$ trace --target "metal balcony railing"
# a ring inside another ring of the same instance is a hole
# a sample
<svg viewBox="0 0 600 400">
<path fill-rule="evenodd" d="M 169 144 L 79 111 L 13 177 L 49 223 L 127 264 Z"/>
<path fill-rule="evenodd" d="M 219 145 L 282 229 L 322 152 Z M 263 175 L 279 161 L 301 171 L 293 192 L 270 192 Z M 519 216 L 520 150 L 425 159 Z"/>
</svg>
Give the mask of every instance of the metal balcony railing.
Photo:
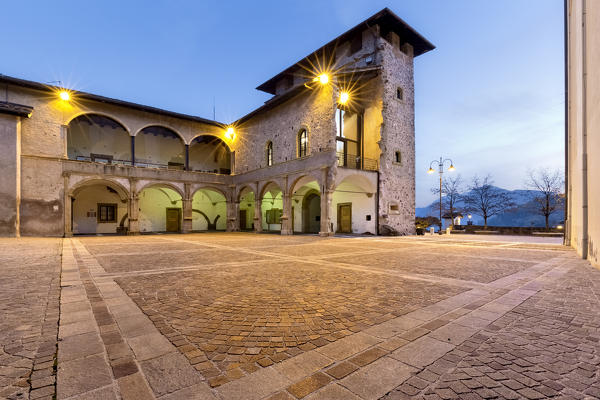
<svg viewBox="0 0 600 400">
<path fill-rule="evenodd" d="M 346 168 L 354 169 L 369 170 L 374 171 L 378 170 L 378 161 L 376 160 L 359 156 L 342 152 L 337 152 L 337 156 L 338 166 Z"/>
</svg>

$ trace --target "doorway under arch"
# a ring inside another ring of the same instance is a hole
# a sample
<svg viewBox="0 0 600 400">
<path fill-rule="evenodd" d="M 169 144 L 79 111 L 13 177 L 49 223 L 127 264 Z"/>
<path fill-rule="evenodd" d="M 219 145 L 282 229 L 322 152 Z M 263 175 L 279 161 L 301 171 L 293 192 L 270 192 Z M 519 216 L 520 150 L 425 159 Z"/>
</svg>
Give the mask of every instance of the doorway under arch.
<svg viewBox="0 0 600 400">
<path fill-rule="evenodd" d="M 157 184 L 143 189 L 139 194 L 139 229 L 141 233 L 158 232 L 181 232 L 182 226 L 182 197 L 175 189 L 163 184 Z"/>
<path fill-rule="evenodd" d="M 237 217 L 239 222 L 239 226 L 241 231 L 249 231 L 253 230 L 254 217 L 255 201 L 255 195 L 250 187 L 246 186 L 240 191 L 239 196 L 239 213 Z"/>
<path fill-rule="evenodd" d="M 99 182 L 95 182 L 78 187 L 73 193 L 72 198 L 72 230 L 73 234 L 110 234 L 125 233 L 128 225 L 127 212 L 128 214 L 128 204 L 126 193 L 121 193 L 120 188 L 109 183 Z"/>
<path fill-rule="evenodd" d="M 305 233 L 319 233 L 320 229 L 321 203 L 321 198 L 319 192 L 313 189 L 307 192 L 304 196 L 302 202 L 302 231 Z"/>
</svg>

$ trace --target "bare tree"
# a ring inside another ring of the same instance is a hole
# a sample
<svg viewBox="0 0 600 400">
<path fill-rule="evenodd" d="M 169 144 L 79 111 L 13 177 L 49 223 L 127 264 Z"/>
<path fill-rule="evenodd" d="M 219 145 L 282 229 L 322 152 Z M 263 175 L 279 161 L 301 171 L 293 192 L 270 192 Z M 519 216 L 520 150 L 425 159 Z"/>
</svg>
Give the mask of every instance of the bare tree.
<svg viewBox="0 0 600 400">
<path fill-rule="evenodd" d="M 452 227 L 454 227 L 454 217 L 459 214 L 455 206 L 461 199 L 461 194 L 463 187 L 463 181 L 461 175 L 457 175 L 456 177 L 448 177 L 443 179 L 442 186 L 442 206 L 449 211 Z M 431 190 L 433 194 L 439 195 L 441 189 L 437 188 L 432 188 Z M 440 207 L 439 200 L 434 203 L 433 207 L 438 208 Z"/>
<path fill-rule="evenodd" d="M 564 190 L 564 180 L 562 172 L 559 170 L 552 171 L 546 168 L 542 168 L 535 170 L 528 171 L 528 179 L 526 183 L 527 187 L 537 192 L 533 196 L 536 211 L 545 217 L 545 228 L 549 231 L 549 217 L 557 210 L 562 208 L 563 201 L 562 194 Z"/>
<path fill-rule="evenodd" d="M 503 213 L 514 205 L 509 195 L 493 185 L 493 180 L 489 174 L 482 179 L 476 176 L 472 179 L 472 183 L 469 187 L 469 192 L 464 196 L 463 200 L 467 208 L 474 213 L 482 216 L 484 220 L 484 228 L 487 229 L 487 222 L 490 217 Z"/>
</svg>

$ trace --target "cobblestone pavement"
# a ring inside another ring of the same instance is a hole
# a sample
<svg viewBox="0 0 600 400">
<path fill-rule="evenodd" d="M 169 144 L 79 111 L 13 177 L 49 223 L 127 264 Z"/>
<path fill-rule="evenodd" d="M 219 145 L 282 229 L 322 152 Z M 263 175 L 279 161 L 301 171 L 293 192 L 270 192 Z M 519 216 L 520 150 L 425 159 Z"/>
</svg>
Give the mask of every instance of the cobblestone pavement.
<svg viewBox="0 0 600 400">
<path fill-rule="evenodd" d="M 527 243 L 519 238 L 445 237 L 417 237 L 391 238 L 291 236 L 216 233 L 127 237 L 80 237 L 63 241 L 57 380 L 57 399 L 274 399 L 533 398 L 599 398 L 600 273 L 562 246 L 538 238 Z"/>
<path fill-rule="evenodd" d="M 61 239 L 0 239 L 0 335 L 0 398 L 19 399 L 51 398 L 55 393 L 55 373 L 54 366 L 57 349 L 59 283 Z"/>
</svg>

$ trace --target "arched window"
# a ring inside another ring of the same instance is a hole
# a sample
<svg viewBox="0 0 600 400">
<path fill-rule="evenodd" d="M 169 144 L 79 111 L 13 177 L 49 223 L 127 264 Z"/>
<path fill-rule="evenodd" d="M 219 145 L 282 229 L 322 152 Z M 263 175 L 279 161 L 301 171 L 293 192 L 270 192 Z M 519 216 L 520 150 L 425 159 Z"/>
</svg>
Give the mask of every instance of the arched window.
<svg viewBox="0 0 600 400">
<path fill-rule="evenodd" d="M 273 164 L 273 144 L 270 140 L 267 144 L 266 149 L 266 156 L 267 166 L 272 166 Z"/>
<path fill-rule="evenodd" d="M 303 129 L 299 132 L 298 137 L 298 157 L 303 157 L 307 156 L 308 143 L 307 130 Z"/>
</svg>

